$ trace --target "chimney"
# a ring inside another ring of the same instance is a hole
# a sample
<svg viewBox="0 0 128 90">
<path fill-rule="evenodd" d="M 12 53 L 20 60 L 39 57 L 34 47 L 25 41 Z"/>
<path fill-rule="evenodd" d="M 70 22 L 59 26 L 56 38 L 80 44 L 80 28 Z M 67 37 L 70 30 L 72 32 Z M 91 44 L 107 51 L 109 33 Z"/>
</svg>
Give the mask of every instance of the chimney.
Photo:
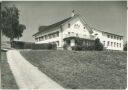
<svg viewBox="0 0 128 90">
<path fill-rule="evenodd" d="M 73 10 L 71 14 L 71 18 L 72 17 L 76 14 L 73 13 L 76 11 Z"/>
</svg>

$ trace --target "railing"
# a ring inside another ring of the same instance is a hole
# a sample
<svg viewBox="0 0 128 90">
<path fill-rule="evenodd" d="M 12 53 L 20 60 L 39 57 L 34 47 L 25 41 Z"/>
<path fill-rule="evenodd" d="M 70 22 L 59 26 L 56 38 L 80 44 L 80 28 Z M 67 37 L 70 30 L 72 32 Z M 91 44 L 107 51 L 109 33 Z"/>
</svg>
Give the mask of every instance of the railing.
<svg viewBox="0 0 128 90">
<path fill-rule="evenodd" d="M 71 33 L 69 34 L 63 34 L 64 39 L 65 38 L 72 37 L 76 37 L 81 38 L 94 40 L 96 38 L 92 35 L 88 35 L 80 34 Z"/>
</svg>

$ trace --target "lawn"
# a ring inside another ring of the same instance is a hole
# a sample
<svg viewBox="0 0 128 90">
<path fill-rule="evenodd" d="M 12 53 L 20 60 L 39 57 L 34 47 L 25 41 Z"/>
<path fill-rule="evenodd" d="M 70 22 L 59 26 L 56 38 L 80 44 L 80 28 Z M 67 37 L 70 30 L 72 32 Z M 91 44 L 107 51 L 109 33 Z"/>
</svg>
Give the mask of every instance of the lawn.
<svg viewBox="0 0 128 90">
<path fill-rule="evenodd" d="M 48 50 L 42 51 L 41 50 L 37 51 L 31 50 L 33 51 L 21 51 L 21 54 L 32 64 L 37 67 L 38 67 L 38 69 L 47 75 L 55 81 L 61 85 L 65 88 L 78 89 L 125 89 L 127 84 L 127 68 L 126 70 L 127 62 L 127 54 L 126 52 L 102 51 L 88 51 L 84 52 L 66 51 L 58 51 L 54 50 L 52 51 Z"/>
<path fill-rule="evenodd" d="M 7 62 L 6 52 L 2 51 L 1 52 L 1 88 L 4 89 L 18 89 L 18 87 L 16 83 L 15 79 L 11 71 L 8 63 Z"/>
</svg>

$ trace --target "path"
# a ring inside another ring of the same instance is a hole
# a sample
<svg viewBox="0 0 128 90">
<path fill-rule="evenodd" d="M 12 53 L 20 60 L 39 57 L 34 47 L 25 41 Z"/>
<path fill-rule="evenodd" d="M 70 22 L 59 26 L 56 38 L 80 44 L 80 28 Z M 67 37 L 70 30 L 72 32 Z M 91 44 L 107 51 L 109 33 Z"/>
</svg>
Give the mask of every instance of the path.
<svg viewBox="0 0 128 90">
<path fill-rule="evenodd" d="M 31 64 L 26 60 L 25 60 L 23 56 L 21 56 L 20 52 L 15 50 L 10 50 L 7 52 L 7 56 L 8 62 L 9 64 L 13 74 L 19 87 L 19 88 L 24 89 L 42 89 L 40 90 L 45 89 L 43 90 L 49 89 L 60 90 L 64 90 L 64 88 L 62 87 L 47 76 L 37 69 L 37 67 L 36 67 Z"/>
</svg>

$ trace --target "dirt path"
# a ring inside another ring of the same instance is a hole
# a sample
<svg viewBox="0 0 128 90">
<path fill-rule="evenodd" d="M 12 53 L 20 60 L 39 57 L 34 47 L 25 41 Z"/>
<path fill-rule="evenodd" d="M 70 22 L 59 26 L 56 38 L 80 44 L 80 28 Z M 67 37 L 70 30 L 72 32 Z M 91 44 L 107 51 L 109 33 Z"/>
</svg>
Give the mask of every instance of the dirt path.
<svg viewBox="0 0 128 90">
<path fill-rule="evenodd" d="M 19 87 L 19 88 L 24 89 L 42 89 L 46 90 L 47 89 L 62 90 L 65 89 L 58 84 L 52 80 L 47 76 L 40 71 L 34 66 L 28 62 L 28 61 L 24 59 L 19 52 L 20 51 L 13 50 L 11 50 L 7 52 L 7 56 L 8 62 L 12 71 L 13 74 Z"/>
</svg>

